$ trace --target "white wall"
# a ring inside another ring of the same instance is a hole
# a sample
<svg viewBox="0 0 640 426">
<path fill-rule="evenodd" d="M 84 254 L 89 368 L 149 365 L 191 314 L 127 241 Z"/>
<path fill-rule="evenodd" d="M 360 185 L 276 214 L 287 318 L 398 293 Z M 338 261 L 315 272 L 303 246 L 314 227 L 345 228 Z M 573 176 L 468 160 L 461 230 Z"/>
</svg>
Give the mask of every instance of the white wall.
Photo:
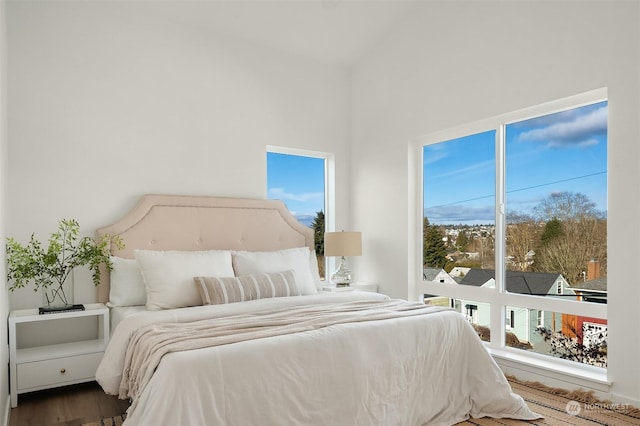
<svg viewBox="0 0 640 426">
<path fill-rule="evenodd" d="M 77 218 L 85 234 L 92 235 L 96 228 L 112 223 L 133 205 L 143 193 L 166 193 L 266 197 L 266 145 L 274 145 L 335 153 L 337 178 L 343 183 L 336 194 L 339 225 L 347 215 L 349 119 L 348 115 L 348 71 L 270 50 L 217 34 L 213 28 L 190 27 L 172 20 L 171 2 L 9 2 L 8 7 L 9 31 L 9 181 L 6 233 L 25 241 L 32 232 L 45 240 L 61 218 Z M 28 289 L 11 293 L 11 308 L 35 307 L 41 303 L 38 295 Z M 75 303 L 95 301 L 95 293 L 88 276 L 76 280 Z M 185 2 L 180 7 L 205 7 L 203 2 Z"/>
<path fill-rule="evenodd" d="M 0 4 L 0 218 L 4 218 L 6 211 L 7 163 L 7 85 L 7 81 L 6 10 L 6 4 L 3 0 Z M 4 425 L 8 420 L 8 413 L 10 405 L 8 401 L 9 385 L 7 375 L 7 368 L 2 367 L 0 371 L 0 420 Z M 9 307 L 8 297 L 0 297 L 0 318 L 4 319 L 8 317 Z M 8 346 L 0 343 L 0 366 L 8 366 Z M 0 342 L 8 342 L 7 327 L 3 326 L 0 329 Z M 4 220 L 0 220 L 0 241 L 5 241 L 5 225 Z M 7 295 L 7 290 L 6 280 L 0 278 L 0 294 Z M 0 277 L 4 277 L 6 273 L 4 260 L 0 265 Z M 0 258 L 4 259 L 5 245 L 0 244 Z"/>
<path fill-rule="evenodd" d="M 640 289 L 628 272 L 637 264 L 637 242 L 640 238 L 639 147 L 640 86 L 639 41 L 640 4 L 635 2 L 425 2 L 420 9 L 354 69 L 352 80 L 352 194 L 351 222 L 366 238 L 363 256 L 354 263 L 359 280 L 378 282 L 381 290 L 395 297 L 409 297 L 407 285 L 408 232 L 407 221 L 413 219 L 407 207 L 408 193 L 408 145 L 411 140 L 432 132 L 602 87 L 608 87 L 609 99 L 609 276 L 609 377 L 613 382 L 614 397 L 624 400 L 640 401 L 640 372 L 629 368 L 640 359 L 637 310 L 640 300 Z"/>
</svg>

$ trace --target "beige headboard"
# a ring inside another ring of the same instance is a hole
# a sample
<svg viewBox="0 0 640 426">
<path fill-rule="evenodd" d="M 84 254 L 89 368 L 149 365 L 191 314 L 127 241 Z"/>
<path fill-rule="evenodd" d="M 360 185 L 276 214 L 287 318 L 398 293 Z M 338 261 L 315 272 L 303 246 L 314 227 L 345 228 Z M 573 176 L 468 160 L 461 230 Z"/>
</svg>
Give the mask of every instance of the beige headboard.
<svg viewBox="0 0 640 426">
<path fill-rule="evenodd" d="M 107 234 L 121 237 L 126 246 L 122 251 L 112 246 L 112 255 L 126 258 L 133 258 L 133 249 L 161 250 L 179 250 L 188 251 L 218 249 L 258 251 L 268 251 L 307 246 L 314 249 L 314 233 L 312 229 L 303 225 L 296 220 L 281 201 L 273 200 L 200 196 L 158 195 L 144 195 L 135 207 L 121 219 L 115 223 L 97 230 L 98 237 Z M 109 298 L 109 274 L 103 269 L 100 285 L 98 289 L 98 302 L 106 303 Z"/>
</svg>

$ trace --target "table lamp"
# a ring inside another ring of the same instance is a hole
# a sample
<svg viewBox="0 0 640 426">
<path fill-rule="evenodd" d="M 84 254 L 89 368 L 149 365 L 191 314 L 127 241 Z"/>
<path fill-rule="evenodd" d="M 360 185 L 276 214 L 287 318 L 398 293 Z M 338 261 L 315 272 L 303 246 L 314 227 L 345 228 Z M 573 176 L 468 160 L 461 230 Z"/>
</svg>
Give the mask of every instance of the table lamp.
<svg viewBox="0 0 640 426">
<path fill-rule="evenodd" d="M 338 287 L 344 287 L 349 286 L 352 281 L 351 272 L 347 266 L 345 257 L 350 256 L 360 256 L 362 253 L 361 232 L 329 232 L 325 233 L 324 248 L 324 252 L 325 256 L 341 257 L 336 271 L 331 275 L 330 280 Z"/>
</svg>

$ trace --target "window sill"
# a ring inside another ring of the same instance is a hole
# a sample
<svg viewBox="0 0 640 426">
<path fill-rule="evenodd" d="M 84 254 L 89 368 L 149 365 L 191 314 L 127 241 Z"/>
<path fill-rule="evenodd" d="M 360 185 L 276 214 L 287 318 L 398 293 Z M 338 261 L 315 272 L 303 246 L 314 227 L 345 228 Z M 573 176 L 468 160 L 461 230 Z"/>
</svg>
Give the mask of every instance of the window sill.
<svg viewBox="0 0 640 426">
<path fill-rule="evenodd" d="M 565 389 L 584 388 L 595 391 L 600 398 L 609 398 L 611 382 L 607 379 L 607 371 L 603 368 L 585 365 L 577 365 L 576 363 L 556 358 L 551 358 L 547 356 L 529 353 L 519 353 L 522 351 L 511 349 L 499 349 L 486 346 L 494 359 L 506 375 L 512 375 L 522 380 L 528 380 L 538 381 L 548 386 L 557 387 Z"/>
</svg>

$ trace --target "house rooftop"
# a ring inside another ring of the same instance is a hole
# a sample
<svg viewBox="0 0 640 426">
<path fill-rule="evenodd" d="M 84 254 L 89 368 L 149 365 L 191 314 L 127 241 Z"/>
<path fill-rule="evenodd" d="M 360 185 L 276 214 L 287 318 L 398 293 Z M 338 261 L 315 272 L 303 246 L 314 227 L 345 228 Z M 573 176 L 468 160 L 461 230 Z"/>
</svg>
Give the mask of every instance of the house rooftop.
<svg viewBox="0 0 640 426">
<path fill-rule="evenodd" d="M 434 281 L 439 273 L 442 271 L 442 268 L 435 268 L 425 267 L 427 268 L 423 268 L 423 279 L 429 281 Z"/>
<path fill-rule="evenodd" d="M 506 271 L 506 283 L 507 291 L 512 293 L 542 295 L 549 294 L 550 290 L 555 284 L 560 274 L 554 273 L 528 272 L 514 271 Z M 490 280 L 495 278 L 495 271 L 491 269 L 480 269 L 472 268 L 467 273 L 458 283 L 464 285 L 481 286 Z"/>
<path fill-rule="evenodd" d="M 607 292 L 607 277 L 605 276 L 589 280 L 581 283 L 577 283 L 570 288 L 577 290 L 583 290 L 599 292 Z"/>
</svg>

